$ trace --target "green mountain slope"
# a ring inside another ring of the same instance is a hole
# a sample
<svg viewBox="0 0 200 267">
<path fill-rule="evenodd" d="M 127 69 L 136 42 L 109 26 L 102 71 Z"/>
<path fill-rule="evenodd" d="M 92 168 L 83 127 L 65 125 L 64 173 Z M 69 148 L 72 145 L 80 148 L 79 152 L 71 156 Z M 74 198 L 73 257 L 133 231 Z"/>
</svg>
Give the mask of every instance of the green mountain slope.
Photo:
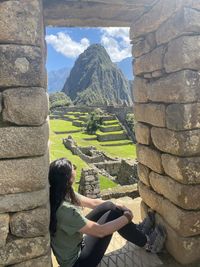
<svg viewBox="0 0 200 267">
<path fill-rule="evenodd" d="M 129 84 L 121 71 L 111 60 L 104 47 L 98 44 L 94 44 L 96 45 L 92 45 L 80 55 L 76 61 L 74 66 L 71 71 L 62 90 L 64 92 L 73 100 L 75 104 L 93 105 L 98 104 L 104 104 L 108 105 L 115 104 L 121 104 L 125 103 L 128 105 L 132 105 L 132 100 L 130 94 Z"/>
</svg>

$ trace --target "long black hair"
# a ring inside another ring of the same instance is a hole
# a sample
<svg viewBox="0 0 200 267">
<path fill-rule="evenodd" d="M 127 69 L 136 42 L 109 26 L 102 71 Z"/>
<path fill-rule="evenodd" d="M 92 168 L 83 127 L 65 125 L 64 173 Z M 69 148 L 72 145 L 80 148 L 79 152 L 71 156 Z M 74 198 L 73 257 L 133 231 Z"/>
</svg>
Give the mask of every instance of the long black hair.
<svg viewBox="0 0 200 267">
<path fill-rule="evenodd" d="M 54 161 L 50 164 L 49 174 L 50 194 L 50 232 L 52 236 L 56 231 L 57 220 L 56 217 L 56 212 L 59 207 L 64 200 L 66 200 L 70 202 L 75 205 L 80 205 L 80 203 L 76 196 L 72 187 L 72 172 L 73 168 L 71 162 L 65 158 L 61 158 Z"/>
</svg>

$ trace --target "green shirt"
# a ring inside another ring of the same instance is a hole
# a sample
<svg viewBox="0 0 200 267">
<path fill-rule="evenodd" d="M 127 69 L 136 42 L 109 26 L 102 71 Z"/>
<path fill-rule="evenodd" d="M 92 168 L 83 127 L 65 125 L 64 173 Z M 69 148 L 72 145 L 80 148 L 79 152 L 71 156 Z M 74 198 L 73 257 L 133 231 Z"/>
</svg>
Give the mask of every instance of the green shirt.
<svg viewBox="0 0 200 267">
<path fill-rule="evenodd" d="M 57 260 L 61 267 L 70 267 L 74 264 L 78 257 L 80 253 L 80 244 L 82 240 L 83 236 L 82 234 L 78 232 L 81 228 L 85 226 L 88 220 L 80 213 L 81 209 L 78 207 L 68 202 L 64 201 L 58 209 L 56 213 L 57 219 L 57 229 L 55 235 L 51 239 L 51 245 L 55 256 Z"/>
</svg>

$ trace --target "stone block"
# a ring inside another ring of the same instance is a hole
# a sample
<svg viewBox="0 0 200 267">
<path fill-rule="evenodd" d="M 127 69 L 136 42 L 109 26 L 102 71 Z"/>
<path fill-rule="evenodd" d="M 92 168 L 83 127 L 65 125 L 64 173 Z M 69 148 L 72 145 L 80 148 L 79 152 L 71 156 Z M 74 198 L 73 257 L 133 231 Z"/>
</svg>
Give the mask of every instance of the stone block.
<svg viewBox="0 0 200 267">
<path fill-rule="evenodd" d="M 200 12 L 194 9 L 188 8 L 183 8 L 171 18 L 161 25 L 159 29 L 156 32 L 156 40 L 158 44 L 161 44 L 166 43 L 175 38 L 176 38 L 181 35 L 193 32 L 194 33 L 199 33 L 200 29 Z"/>
<path fill-rule="evenodd" d="M 49 130 L 48 123 L 46 123 L 41 126 L 35 127 L 12 127 L 14 126 L 8 127 L 0 127 L 0 134 L 1 138 L 0 143 L 0 158 L 10 158 L 27 157 L 43 155 L 46 153 L 47 147 L 48 138 L 49 134 Z"/>
<path fill-rule="evenodd" d="M 0 19 L 1 17 L 0 26 L 1 30 L 0 33 L 0 43 L 17 43 L 33 45 L 41 45 L 42 39 L 44 34 L 43 33 L 42 11 L 41 2 L 40 0 L 36 0 L 28 1 L 24 0 L 16 1 L 13 0 L 9 1 L 0 1 Z"/>
<path fill-rule="evenodd" d="M 184 210 L 175 205 L 167 199 L 150 189 L 150 187 L 146 186 L 140 182 L 139 183 L 139 191 L 140 195 L 145 203 L 151 208 L 160 214 L 166 221 L 180 236 L 185 237 L 198 236 L 200 233 L 200 211 L 186 210 Z"/>
<path fill-rule="evenodd" d="M 9 228 L 9 214 L 0 214 L 0 237 L 1 235 L 0 244 L 0 249 L 5 246 L 7 237 L 8 236 Z"/>
<path fill-rule="evenodd" d="M 136 102 L 140 102 L 144 103 L 148 102 L 148 91 L 147 80 L 145 79 L 141 79 L 143 78 L 136 77 L 134 80 L 133 89 L 133 93 L 134 101 Z"/>
<path fill-rule="evenodd" d="M 153 127 L 151 130 L 151 137 L 154 145 L 160 150 L 167 153 L 179 156 L 193 156 L 199 154 L 200 150 L 200 129 L 187 131 L 179 131 L 181 132 L 174 131 L 164 128 L 157 128 Z"/>
<path fill-rule="evenodd" d="M 200 157 L 178 157 L 167 154 L 162 154 L 161 159 L 162 157 L 162 164 L 164 168 L 165 173 L 174 179 L 181 183 L 186 184 L 191 184 L 195 185 L 196 184 L 200 184 Z"/>
<path fill-rule="evenodd" d="M 144 73 L 150 73 L 158 70 L 162 70 L 163 68 L 163 59 L 165 52 L 165 48 L 164 46 L 160 46 L 147 54 L 135 59 L 134 67 L 134 71 L 135 75 L 140 75 Z"/>
<path fill-rule="evenodd" d="M 42 237 L 19 239 L 9 241 L 4 248 L 0 250 L 0 264 L 5 265 L 9 265 L 17 263 L 28 260 L 44 255 L 49 251 L 50 244 L 49 235 Z"/>
<path fill-rule="evenodd" d="M 183 0 L 161 0 L 163 1 L 158 1 L 153 7 L 136 21 L 133 21 L 133 22 L 130 29 L 130 39 L 136 38 L 140 36 L 146 35 L 148 33 L 153 32 L 158 29 L 160 25 L 173 15 L 176 11 L 180 9 L 183 4 Z"/>
<path fill-rule="evenodd" d="M 195 103 L 191 104 L 173 104 L 168 106 L 166 110 L 166 124 L 168 129 L 177 130 L 187 130 L 200 128 L 200 103 Z"/>
<path fill-rule="evenodd" d="M 45 188 L 48 181 L 49 161 L 48 155 L 44 155 L 46 156 L 29 158 L 18 159 L 4 160 L 0 160 L 0 170 L 1 168 L 0 177 L 0 195 L 10 194 L 23 192 L 27 192 L 36 191 Z"/>
<path fill-rule="evenodd" d="M 190 3 L 190 7 L 194 9 L 198 9 L 196 10 L 200 11 L 200 2 L 195 0 L 191 0 Z"/>
<path fill-rule="evenodd" d="M 189 210 L 196 210 L 200 209 L 200 201 L 199 203 L 200 195 L 200 185 L 186 185 L 179 183 L 173 179 L 168 176 L 164 176 L 156 173 L 155 172 L 151 172 L 149 176 L 150 183 L 153 189 L 158 193 L 162 195 L 178 206 L 184 209 Z"/>
<path fill-rule="evenodd" d="M 138 162 L 143 163 L 141 164 L 145 165 L 156 172 L 161 173 L 163 173 L 163 169 L 161 161 L 161 153 L 158 151 L 151 148 L 147 146 L 141 145 L 137 145 L 137 158 Z"/>
<path fill-rule="evenodd" d="M 41 48 L 32 46 L 28 46 L 16 45 L 12 44 L 6 45 L 2 44 L 0 47 L 0 52 L 1 56 L 0 61 L 0 67 L 1 71 L 0 76 L 0 87 L 15 87 L 26 86 L 43 87 L 45 76 L 45 70 Z"/>
<path fill-rule="evenodd" d="M 142 123 L 136 123 L 134 127 L 135 131 L 135 134 L 137 142 L 141 144 L 148 145 L 151 143 L 150 128 L 150 127 Z"/>
<path fill-rule="evenodd" d="M 150 103 L 148 104 L 135 104 L 134 107 L 134 113 L 136 120 L 141 122 L 145 122 L 152 125 L 160 127 L 165 127 L 165 123 L 166 117 L 165 112 L 166 108 L 165 105 L 161 104 L 154 104 Z"/>
<path fill-rule="evenodd" d="M 193 156 L 199 154 L 200 150 L 200 129 L 187 131 L 182 131 L 178 132 L 162 128 L 157 128 L 153 127 L 152 129 L 151 127 L 151 137 L 154 145 L 160 150 L 167 153 L 179 156 Z"/>
<path fill-rule="evenodd" d="M 139 40 L 136 44 L 133 45 L 132 53 L 135 58 L 142 56 L 144 54 L 146 54 L 156 48 L 156 44 L 155 33 L 150 33 L 146 35 L 144 39 Z"/>
<path fill-rule="evenodd" d="M 12 265 L 12 267 L 52 267 L 52 264 L 51 255 L 49 252 L 48 254 L 40 257 L 37 257 L 37 258 L 26 261 L 16 264 Z"/>
<path fill-rule="evenodd" d="M 143 91 L 148 92 L 145 94 L 147 94 L 146 98 L 154 102 L 177 103 L 197 102 L 200 98 L 199 88 L 200 78 L 200 73 L 198 72 L 193 71 L 189 70 L 184 70 L 179 72 L 171 74 L 165 77 L 159 79 L 155 81 L 148 83 L 143 83 Z"/>
<path fill-rule="evenodd" d="M 144 73 L 143 76 L 145 79 L 151 79 L 152 77 L 152 73 Z"/>
<path fill-rule="evenodd" d="M 49 210 L 45 207 L 41 207 L 36 209 L 28 211 L 19 212 L 12 215 L 11 214 L 10 223 L 10 227 L 11 233 L 15 236 L 28 238 L 26 237 L 33 237 L 42 236 L 48 233 L 49 227 Z"/>
<path fill-rule="evenodd" d="M 158 78 L 162 76 L 163 76 L 163 72 L 160 70 L 152 72 L 152 77 L 154 78 Z"/>
<path fill-rule="evenodd" d="M 156 214 L 156 223 L 164 226 L 166 230 L 167 234 L 167 238 L 165 244 L 165 246 L 167 250 L 176 260 L 178 262 L 186 266 L 191 266 L 197 267 L 197 265 L 187 265 L 199 259 L 200 240 L 199 236 L 191 237 L 183 237 L 177 234 L 169 224 L 157 213 Z M 142 218 L 144 219 L 147 215 L 149 208 L 146 204 L 142 201 L 140 206 Z"/>
<path fill-rule="evenodd" d="M 117 177 L 116 178 L 117 182 L 121 185 L 131 185 L 137 182 L 138 180 L 137 169 L 137 165 L 138 165 L 137 161 L 133 160 L 129 161 L 125 160 L 122 160 L 120 166 L 120 167 L 116 173 Z M 109 174 L 113 174 L 106 169 L 105 169 Z"/>
<path fill-rule="evenodd" d="M 175 259 L 177 261 L 183 265 L 186 266 L 191 266 L 191 262 L 192 264 L 193 262 L 192 266 L 196 267 L 200 265 L 197 263 L 195 264 L 194 262 L 198 261 L 200 258 L 199 249 L 200 251 L 200 238 L 199 236 L 191 237 L 183 237 L 178 234 L 173 229 L 159 214 L 156 214 L 156 222 L 162 224 L 165 228 L 167 233 L 167 237 L 165 245 L 167 250 Z"/>
<path fill-rule="evenodd" d="M 2 94 L 0 92 L 0 114 L 2 110 Z"/>
<path fill-rule="evenodd" d="M 200 58 L 200 36 L 183 36 L 174 40 L 169 43 L 167 51 L 164 58 L 164 66 L 167 73 L 175 72 L 180 70 L 185 69 L 199 70 Z"/>
<path fill-rule="evenodd" d="M 141 182 L 142 181 L 145 185 L 150 186 L 149 178 L 150 170 L 149 168 L 144 165 L 140 163 L 139 162 L 137 167 L 138 175 L 139 178 Z"/>
<path fill-rule="evenodd" d="M 17 88 L 15 89 L 10 89 L 3 92 L 3 120 L 11 122 L 20 125 L 39 125 L 43 124 L 46 120 L 48 113 L 48 99 L 45 90 L 41 88 Z"/>
<path fill-rule="evenodd" d="M 49 194 L 49 188 L 47 188 L 37 191 L 22 193 L 15 194 L 11 194 L 0 196 L 0 213 L 12 212 L 16 212 L 26 210 L 33 209 L 40 206 L 44 205 L 48 202 Z"/>
</svg>

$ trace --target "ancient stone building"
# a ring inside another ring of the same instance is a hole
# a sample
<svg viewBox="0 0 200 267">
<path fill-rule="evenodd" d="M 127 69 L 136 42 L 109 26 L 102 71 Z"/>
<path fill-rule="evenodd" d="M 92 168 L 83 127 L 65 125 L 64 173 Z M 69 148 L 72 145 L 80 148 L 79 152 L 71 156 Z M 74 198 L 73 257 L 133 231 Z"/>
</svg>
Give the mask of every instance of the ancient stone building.
<svg viewBox="0 0 200 267">
<path fill-rule="evenodd" d="M 46 73 L 45 68 L 46 50 L 44 38 L 44 26 L 131 26 L 130 33 L 130 38 L 133 44 L 133 55 L 135 59 L 134 71 L 136 76 L 134 95 L 136 103 L 135 111 L 138 122 L 137 129 L 139 172 L 140 180 L 140 193 L 143 199 L 143 210 L 149 206 L 157 211 L 157 219 L 166 225 L 168 234 L 167 247 L 168 251 L 181 263 L 189 263 L 199 259 L 200 239 L 200 206 L 199 202 L 200 186 L 200 108 L 199 104 L 200 94 L 200 76 L 199 72 L 200 60 L 200 0 L 76 0 L 72 1 L 64 0 L 0 0 L 0 164 L 0 266 L 16 266 L 20 267 L 29 266 L 50 266 L 48 224 L 49 217 L 48 200 L 48 184 L 47 180 L 49 160 L 48 155 L 48 124 L 47 120 L 48 106 L 46 91 Z"/>
</svg>

